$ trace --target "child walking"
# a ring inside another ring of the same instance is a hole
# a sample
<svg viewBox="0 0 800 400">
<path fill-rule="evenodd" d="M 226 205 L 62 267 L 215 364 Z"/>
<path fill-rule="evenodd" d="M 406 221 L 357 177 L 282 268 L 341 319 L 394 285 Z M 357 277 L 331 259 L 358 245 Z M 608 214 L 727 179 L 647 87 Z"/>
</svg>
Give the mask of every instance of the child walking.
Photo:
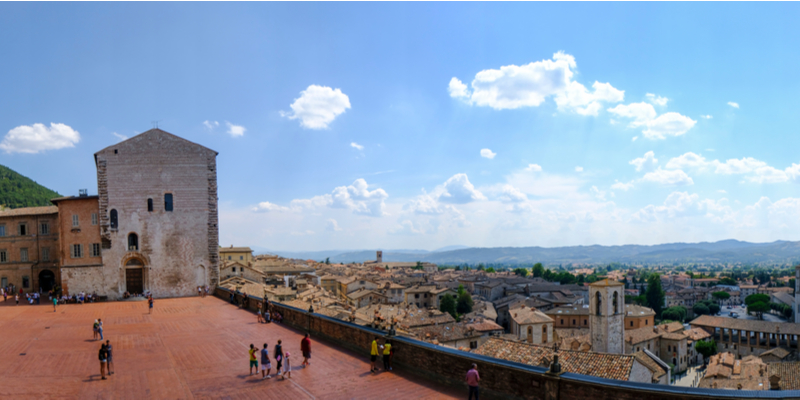
<svg viewBox="0 0 800 400">
<path fill-rule="evenodd" d="M 281 376 L 282 380 L 286 379 L 286 375 L 288 374 L 288 378 L 291 379 L 291 368 L 290 353 L 286 351 L 284 358 L 284 370 Z"/>
</svg>

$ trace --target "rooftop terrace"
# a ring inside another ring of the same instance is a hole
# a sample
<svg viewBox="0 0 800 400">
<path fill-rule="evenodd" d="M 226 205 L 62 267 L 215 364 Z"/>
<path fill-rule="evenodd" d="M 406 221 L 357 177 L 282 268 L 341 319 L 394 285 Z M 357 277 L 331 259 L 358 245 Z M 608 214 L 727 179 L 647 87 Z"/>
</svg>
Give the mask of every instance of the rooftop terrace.
<svg viewBox="0 0 800 400">
<path fill-rule="evenodd" d="M 148 315 L 146 302 L 115 302 L 59 306 L 55 313 L 50 305 L 31 306 L 0 302 L 0 398 L 24 399 L 29 398 L 78 399 L 99 398 L 129 399 L 238 398 L 326 399 L 352 398 L 451 398 L 464 395 L 459 390 L 429 382 L 414 375 L 398 372 L 370 374 L 368 359 L 312 339 L 311 367 L 301 370 L 300 332 L 282 324 L 256 324 L 256 315 L 211 296 L 205 298 L 156 299 L 154 314 Z M 267 341 L 271 354 L 277 339 L 283 340 L 284 350 L 292 353 L 293 367 L 292 380 L 262 380 L 249 376 L 247 351 L 251 342 L 260 348 Z M 103 319 L 105 338 L 111 340 L 114 350 L 115 374 L 105 381 L 101 381 L 97 354 L 101 342 L 92 340 L 92 324 L 97 317 Z"/>
</svg>

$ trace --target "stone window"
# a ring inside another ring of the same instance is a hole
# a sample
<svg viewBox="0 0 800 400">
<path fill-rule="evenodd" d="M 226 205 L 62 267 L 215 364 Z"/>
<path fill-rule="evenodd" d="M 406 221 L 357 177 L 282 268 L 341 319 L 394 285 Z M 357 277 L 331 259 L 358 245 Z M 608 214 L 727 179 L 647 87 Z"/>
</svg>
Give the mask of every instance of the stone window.
<svg viewBox="0 0 800 400">
<path fill-rule="evenodd" d="M 128 245 L 129 251 L 138 251 L 139 247 L 138 240 L 138 235 L 134 233 L 130 233 L 128 236 Z"/>
<path fill-rule="evenodd" d="M 30 278 L 27 276 L 23 276 L 22 279 L 22 284 L 23 288 L 27 289 L 30 285 Z"/>
<path fill-rule="evenodd" d="M 630 322 L 630 326 L 633 327 L 633 323 L 634 324 L 632 320 Z"/>
<path fill-rule="evenodd" d="M 20 251 L 20 261 L 23 262 L 27 262 L 28 260 L 28 249 L 26 248 L 21 248 Z"/>
<path fill-rule="evenodd" d="M 170 212 L 174 211 L 173 210 L 173 196 L 170 192 L 164 195 L 164 197 L 165 211 Z"/>
<path fill-rule="evenodd" d="M 2 237 L 6 236 L 6 228 L 5 224 L 0 224 L 0 237 Z"/>
<path fill-rule="evenodd" d="M 91 256 L 94 257 L 99 257 L 101 252 L 99 243 L 96 243 L 91 245 L 92 250 L 91 252 Z"/>
<path fill-rule="evenodd" d="M 48 235 L 49 233 L 49 223 L 47 222 L 41 222 L 40 225 L 40 234 L 43 235 Z"/>
<path fill-rule="evenodd" d="M 71 247 L 71 258 L 82 258 L 83 252 L 83 245 L 79 244 L 73 244 Z"/>
<path fill-rule="evenodd" d="M 153 206 L 153 202 L 152 198 L 148 198 L 147 201 L 147 211 L 149 212 L 153 212 L 154 210 Z"/>
<path fill-rule="evenodd" d="M 236 267 L 232 267 L 232 272 L 236 272 Z"/>
<path fill-rule="evenodd" d="M 645 325 L 648 325 L 648 321 L 649 320 L 645 319 Z"/>
<path fill-rule="evenodd" d="M 27 224 L 25 223 L 20 223 L 18 227 L 18 232 L 20 236 L 26 236 L 27 234 Z"/>
<path fill-rule="evenodd" d="M 8 262 L 8 254 L 6 249 L 0 249 L 0 263 L 4 263 Z"/>
<path fill-rule="evenodd" d="M 613 313 L 614 315 L 618 314 L 618 294 L 617 292 L 613 292 Z"/>
<path fill-rule="evenodd" d="M 233 258 L 230 256 L 228 256 L 228 260 L 231 260 Z"/>
<path fill-rule="evenodd" d="M 74 227 L 78 227 L 79 225 L 79 216 L 77 215 L 72 215 L 72 226 Z"/>
<path fill-rule="evenodd" d="M 240 256 L 240 260 L 243 260 L 243 256 Z"/>
<path fill-rule="evenodd" d="M 548 326 L 544 325 L 542 327 L 542 343 L 547 343 L 548 334 L 547 327 Z"/>
<path fill-rule="evenodd" d="M 478 346 L 478 342 L 476 341 L 471 341 L 470 344 L 470 349 L 476 349 Z"/>
<path fill-rule="evenodd" d="M 114 230 L 118 229 L 118 213 L 116 209 L 112 209 L 111 211 L 110 209 L 110 228 Z"/>
<path fill-rule="evenodd" d="M 91 224 L 94 225 L 98 225 L 98 214 L 96 213 L 92 213 L 91 216 Z"/>
<path fill-rule="evenodd" d="M 601 295 L 599 291 L 597 292 L 596 293 L 596 315 L 600 316 L 601 314 L 601 302 L 602 304 Z"/>
<path fill-rule="evenodd" d="M 42 256 L 41 254 L 42 261 L 49 261 L 50 257 L 50 248 L 46 247 L 44 248 L 42 248 Z"/>
</svg>

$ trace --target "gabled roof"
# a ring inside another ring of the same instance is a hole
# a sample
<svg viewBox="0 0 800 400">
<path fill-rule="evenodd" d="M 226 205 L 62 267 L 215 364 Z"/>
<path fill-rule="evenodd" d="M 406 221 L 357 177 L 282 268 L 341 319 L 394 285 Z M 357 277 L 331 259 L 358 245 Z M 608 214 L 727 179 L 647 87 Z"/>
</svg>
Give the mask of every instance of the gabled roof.
<svg viewBox="0 0 800 400">
<path fill-rule="evenodd" d="M 624 286 L 623 283 L 610 279 L 604 279 L 590 284 L 589 286 L 596 287 L 601 287 L 620 286 Z"/>
<path fill-rule="evenodd" d="M 58 207 L 54 206 L 43 206 L 41 207 L 28 207 L 12 209 L 8 209 L 0 211 L 0 218 L 5 217 L 32 216 L 51 214 L 58 214 Z"/>
<path fill-rule="evenodd" d="M 136 140 L 147 139 L 151 137 L 163 136 L 173 140 L 177 140 L 193 146 L 196 146 L 212 152 L 214 152 L 217 156 L 219 153 L 206 147 L 157 128 L 153 128 L 130 138 L 105 148 L 95 153 L 95 159 L 98 154 L 118 147 L 122 144 Z"/>
</svg>

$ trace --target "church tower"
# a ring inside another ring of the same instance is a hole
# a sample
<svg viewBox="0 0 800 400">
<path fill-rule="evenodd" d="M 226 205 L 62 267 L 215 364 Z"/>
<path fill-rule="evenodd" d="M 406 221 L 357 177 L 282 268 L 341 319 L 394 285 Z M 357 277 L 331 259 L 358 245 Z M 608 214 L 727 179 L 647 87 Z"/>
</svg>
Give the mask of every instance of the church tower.
<svg viewBox="0 0 800 400">
<path fill-rule="evenodd" d="M 794 322 L 799 324 L 800 320 L 800 264 L 795 267 L 795 294 L 794 309 L 795 315 Z"/>
<path fill-rule="evenodd" d="M 592 351 L 605 353 L 624 354 L 624 317 L 625 313 L 624 294 L 624 284 L 613 280 L 606 279 L 589 284 L 590 314 L 590 327 L 592 346 Z"/>
</svg>

